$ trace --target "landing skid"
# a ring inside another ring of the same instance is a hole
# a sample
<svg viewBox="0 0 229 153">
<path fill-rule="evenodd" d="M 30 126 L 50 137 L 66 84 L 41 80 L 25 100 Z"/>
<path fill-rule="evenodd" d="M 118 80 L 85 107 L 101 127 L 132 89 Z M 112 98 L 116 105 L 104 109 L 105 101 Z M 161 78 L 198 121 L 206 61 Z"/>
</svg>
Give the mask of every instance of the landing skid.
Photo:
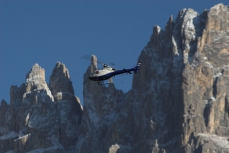
<svg viewBox="0 0 229 153">
<path fill-rule="evenodd" d="M 105 83 L 102 81 L 98 81 L 100 82 L 96 82 L 100 85 L 104 85 L 111 84 L 113 83 Z"/>
<path fill-rule="evenodd" d="M 100 85 L 105 85 L 103 81 L 98 81 L 97 83 Z"/>
</svg>

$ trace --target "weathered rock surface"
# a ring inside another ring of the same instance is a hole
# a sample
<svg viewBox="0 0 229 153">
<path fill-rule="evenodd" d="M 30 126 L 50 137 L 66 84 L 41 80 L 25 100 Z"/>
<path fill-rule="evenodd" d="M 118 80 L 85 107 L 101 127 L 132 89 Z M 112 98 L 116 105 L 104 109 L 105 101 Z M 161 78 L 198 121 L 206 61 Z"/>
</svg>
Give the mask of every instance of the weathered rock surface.
<svg viewBox="0 0 229 153">
<path fill-rule="evenodd" d="M 73 95 L 74 95 L 74 91 L 71 80 L 70 79 L 69 71 L 68 70 L 65 65 L 59 62 L 56 63 L 58 64 L 56 64 L 51 76 L 50 77 L 49 87 L 52 92 L 53 95 L 57 95 L 58 92 L 67 92 Z"/>
<path fill-rule="evenodd" d="M 105 146 L 106 140 L 105 142 L 105 137 L 109 132 L 110 128 L 112 125 L 116 117 L 116 115 L 120 110 L 121 102 L 123 102 L 124 92 L 115 89 L 114 84 L 109 84 L 107 87 L 98 85 L 96 82 L 92 82 L 88 81 L 88 76 L 97 69 L 97 58 L 94 56 L 92 56 L 91 63 L 86 72 L 84 76 L 84 107 L 81 125 L 80 128 L 80 135 L 77 144 L 76 148 L 76 152 L 86 152 L 84 153 L 93 152 L 104 152 Z"/>
<path fill-rule="evenodd" d="M 67 152 L 72 152 L 75 150 L 75 146 L 79 132 L 79 127 L 81 122 L 82 114 L 82 108 L 80 103 L 79 98 L 74 95 L 74 91 L 70 77 L 69 72 L 65 65 L 63 63 L 57 62 L 50 77 L 50 81 L 49 86 L 52 93 L 54 97 L 56 104 L 56 108 L 58 117 L 59 131 L 58 136 L 59 134 L 59 140 L 60 144 L 64 147 Z"/>
<path fill-rule="evenodd" d="M 45 71 L 36 63 L 26 77 L 26 82 L 19 87 L 13 85 L 10 90 L 10 105 L 2 100 L 0 108 L 0 149 L 4 152 L 50 152 L 89 153 L 87 152 L 100 153 L 191 153 L 229 152 L 229 65 L 229 7 L 222 4 L 219 4 L 199 14 L 192 9 L 184 9 L 179 12 L 175 20 L 170 16 L 164 31 L 158 26 L 153 27 L 153 33 L 148 43 L 141 53 L 137 62 L 141 62 L 140 71 L 133 76 L 132 89 L 126 93 L 116 89 L 113 83 L 102 87 L 95 82 L 88 80 L 88 76 L 97 69 L 97 58 L 93 55 L 91 59 L 91 63 L 84 76 L 84 108 L 82 109 L 78 98 L 74 96 L 74 91 L 68 70 L 63 63 L 58 62 L 55 66 L 48 85 L 45 81 Z"/>
<path fill-rule="evenodd" d="M 91 72 L 97 68 L 96 59 L 93 55 L 91 65 L 85 74 L 84 89 L 84 109 L 81 127 L 80 139 L 77 143 L 77 151 L 81 153 L 87 152 L 132 153 L 146 152 L 159 153 L 166 153 L 217 152 L 228 152 L 229 141 L 228 115 L 229 108 L 228 101 L 228 71 L 229 39 L 228 27 L 229 11 L 228 7 L 222 4 L 218 4 L 209 10 L 199 14 L 192 9 L 184 9 L 179 12 L 175 22 L 171 16 L 164 30 L 157 26 L 153 27 L 153 33 L 148 44 L 142 51 L 138 61 L 142 63 L 139 73 L 134 75 L 132 89 L 126 94 L 119 95 L 119 99 L 116 99 L 111 93 L 119 92 L 113 86 L 103 87 L 97 86 L 96 83 L 88 81 L 87 77 Z M 115 111 L 116 107 L 106 108 L 106 104 L 112 104 L 114 107 L 117 102 L 119 111 Z M 222 139 L 222 144 L 217 141 Z M 109 99 L 105 98 L 109 93 Z M 109 125 L 104 128 L 104 124 Z M 110 117 L 107 121 L 106 117 Z"/>
<path fill-rule="evenodd" d="M 9 106 L 3 99 L 0 108 L 0 112 L 3 117 L 0 121 L 1 129 L 1 138 L 0 136 L 1 150 L 4 152 L 12 150 L 16 153 L 21 153 L 33 151 L 42 152 L 58 152 L 56 153 L 71 152 L 75 149 L 75 144 L 77 139 L 79 126 L 81 121 L 82 111 L 80 103 L 77 97 L 74 96 L 74 93 L 70 79 L 69 73 L 64 64 L 58 62 L 56 65 L 50 78 L 50 89 L 45 80 L 45 71 L 37 64 L 34 65 L 31 70 L 26 76 L 26 82 L 19 87 L 15 86 L 12 86 L 10 91 L 11 99 Z M 66 86 L 62 85 L 67 82 Z"/>
</svg>

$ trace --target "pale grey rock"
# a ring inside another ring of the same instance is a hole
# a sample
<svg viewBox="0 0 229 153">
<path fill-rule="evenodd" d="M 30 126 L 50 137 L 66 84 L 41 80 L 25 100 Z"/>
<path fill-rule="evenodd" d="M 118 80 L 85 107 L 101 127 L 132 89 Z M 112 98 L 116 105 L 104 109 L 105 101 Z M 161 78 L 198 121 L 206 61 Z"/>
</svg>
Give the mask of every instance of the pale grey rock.
<svg viewBox="0 0 229 153">
<path fill-rule="evenodd" d="M 221 137 L 216 135 L 206 134 L 200 133 L 195 136 L 193 145 L 187 144 L 185 147 L 186 152 L 189 153 L 189 152 L 191 153 L 195 151 L 196 152 L 204 153 L 207 152 L 220 152 L 224 153 L 229 152 L 229 144 L 228 137 Z"/>
<path fill-rule="evenodd" d="M 102 87 L 98 87 L 97 84 L 88 80 L 87 76 L 97 68 L 96 64 L 96 58 L 92 55 L 92 62 L 85 75 L 84 86 L 84 96 L 85 104 L 81 126 L 82 130 L 81 136 L 77 144 L 77 152 L 90 152 L 95 149 L 98 152 L 109 152 L 115 143 L 119 146 L 118 153 L 134 153 L 145 152 L 162 153 L 173 153 L 218 151 L 222 150 L 227 151 L 225 146 L 214 144 L 213 139 L 209 139 L 208 143 L 204 141 L 203 148 L 196 147 L 198 143 L 197 140 L 204 140 L 199 134 L 204 133 L 220 137 L 224 136 L 228 137 L 228 85 L 228 45 L 227 41 L 228 33 L 228 7 L 220 4 L 200 14 L 192 9 L 184 9 L 179 12 L 175 22 L 171 16 L 164 30 L 157 26 L 153 27 L 153 33 L 148 44 L 142 51 L 137 61 L 142 63 L 138 74 L 134 74 L 132 89 L 121 97 L 119 112 L 114 112 L 115 117 L 111 120 L 106 133 L 103 137 L 98 137 L 98 127 L 106 122 L 99 114 L 110 115 L 105 113 L 106 109 L 102 109 L 105 105 L 105 99 L 101 91 Z M 96 95 L 101 96 L 95 99 Z M 105 88 L 107 92 L 110 88 Z"/>
<path fill-rule="evenodd" d="M 229 137 L 228 126 L 228 95 L 228 84 L 227 86 L 228 78 L 228 70 L 227 66 L 228 62 L 228 52 L 229 54 L 228 45 L 229 45 L 226 41 L 229 35 L 228 30 L 228 20 L 229 14 L 228 7 L 222 4 L 218 4 L 210 9 L 206 16 L 207 16 L 206 21 L 205 28 L 202 35 L 198 40 L 197 50 L 194 56 L 192 65 L 186 65 L 183 74 L 184 81 L 182 86 L 184 94 L 184 107 L 183 140 L 182 144 L 188 146 L 192 147 L 196 144 L 192 144 L 197 134 L 202 133 L 209 135 L 215 135 L 218 137 L 222 136 L 225 137 Z M 209 139 L 209 143 L 206 143 L 202 149 L 200 149 L 200 152 L 207 152 L 207 150 L 211 152 L 216 151 L 213 144 L 212 139 Z M 222 146 L 218 147 L 223 150 L 226 149 Z"/>
<path fill-rule="evenodd" d="M 43 152 L 48 153 L 55 152 L 59 153 L 68 152 L 74 152 L 76 142 L 82 115 L 82 109 L 78 98 L 74 94 L 74 90 L 64 90 L 67 89 L 73 89 L 67 68 L 61 63 L 57 63 L 53 71 L 52 77 L 50 77 L 50 82 L 52 82 L 52 92 L 49 88 L 45 80 L 45 71 L 37 64 L 34 65 L 31 70 L 26 76 L 26 81 L 20 87 L 12 86 L 10 90 L 10 105 L 7 105 L 3 99 L 0 108 L 0 113 L 3 117 L 0 121 L 0 143 L 5 145 L 1 145 L 1 150 L 5 152 L 13 150 L 15 153 L 34 152 Z M 63 84 L 60 87 L 59 81 L 68 82 L 66 89 Z M 51 93 L 53 92 L 54 94 L 57 90 L 56 96 Z"/>
<path fill-rule="evenodd" d="M 229 83 L 229 60 L 229 10 L 227 5 L 219 4 L 199 14 L 192 9 L 182 9 L 174 20 L 171 15 L 164 30 L 158 26 L 153 27 L 153 33 L 149 41 L 142 51 L 137 61 L 142 63 L 139 72 L 133 75 L 132 89 L 126 93 L 116 89 L 114 84 L 101 86 L 87 78 L 97 69 L 97 58 L 92 54 L 91 63 L 84 75 L 84 109 L 80 104 L 79 98 L 75 96 L 69 72 L 63 63 L 57 63 L 50 78 L 49 86 L 45 83 L 44 70 L 36 63 L 26 77 L 26 82 L 19 87 L 13 85 L 10 90 L 10 106 L 3 99 L 0 108 L 0 115 L 4 117 L 0 118 L 0 138 L 1 150 L 11 153 L 13 149 L 16 153 L 25 152 L 69 152 L 86 153 L 90 152 L 97 153 L 137 153 L 141 152 L 160 153 L 195 153 L 218 152 L 229 152 Z"/>
<path fill-rule="evenodd" d="M 22 100 L 19 99 L 20 105 L 14 107 L 15 114 L 14 114 L 19 123 L 15 125 L 18 126 L 16 130 L 19 136 L 15 141 L 14 147 L 15 153 L 19 153 L 26 152 L 40 148 L 53 146 L 54 144 L 58 144 L 58 120 L 56 108 L 53 97 L 51 93 L 45 80 L 45 73 L 44 69 L 37 64 L 35 64 L 32 68 L 30 72 L 26 76 L 26 81 L 24 85 L 26 90 L 23 94 Z"/>
<path fill-rule="evenodd" d="M 48 88 L 46 83 L 45 80 L 45 70 L 42 68 L 36 63 L 35 65 L 34 63 L 34 65 L 29 73 L 27 73 L 26 78 L 26 92 L 30 92 L 31 91 L 44 89 Z"/>
<path fill-rule="evenodd" d="M 109 149 L 109 153 L 117 153 L 120 147 L 119 145 L 115 144 L 116 145 L 112 145 Z"/>
</svg>

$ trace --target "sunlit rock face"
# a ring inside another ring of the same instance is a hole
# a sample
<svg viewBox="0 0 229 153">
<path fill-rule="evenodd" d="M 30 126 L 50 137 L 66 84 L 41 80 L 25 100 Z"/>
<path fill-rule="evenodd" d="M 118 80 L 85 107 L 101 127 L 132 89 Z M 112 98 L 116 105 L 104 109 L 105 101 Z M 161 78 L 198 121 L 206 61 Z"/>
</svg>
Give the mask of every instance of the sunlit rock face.
<svg viewBox="0 0 229 153">
<path fill-rule="evenodd" d="M 6 152 L 14 150 L 15 153 L 21 153 L 33 151 L 38 152 L 55 152 L 59 153 L 66 152 L 74 152 L 76 141 L 78 136 L 79 126 L 81 121 L 82 109 L 78 97 L 75 96 L 68 70 L 63 63 L 58 62 L 54 68 L 50 80 L 50 88 L 45 80 L 45 70 L 36 63 L 26 75 L 26 81 L 20 87 L 12 86 L 10 92 L 11 100 L 8 106 L 4 100 L 2 100 L 0 108 L 3 118 L 0 122 L 2 122 L 0 142 L 3 144 L 1 150 Z M 63 86 L 65 82 L 67 86 Z"/>
<path fill-rule="evenodd" d="M 10 94 L 10 105 L 2 99 L 0 109 L 0 150 L 6 152 L 25 153 L 23 152 L 90 153 L 143 153 L 147 152 L 154 153 L 186 153 L 229 152 L 229 95 L 229 65 L 229 7 L 222 4 L 219 4 L 199 14 L 194 9 L 182 9 L 178 14 L 175 21 L 171 15 L 164 29 L 158 26 L 153 27 L 153 32 L 148 43 L 143 49 L 136 63 L 141 61 L 141 67 L 137 74 L 133 74 L 133 81 L 131 90 L 125 93 L 115 88 L 115 83 L 102 86 L 88 79 L 91 73 L 98 69 L 96 56 L 92 55 L 90 64 L 84 75 L 83 89 L 84 99 L 84 105 L 83 110 L 78 97 L 74 96 L 74 91 L 68 70 L 63 63 L 57 62 L 50 77 L 49 85 L 45 80 L 45 71 L 36 63 L 26 76 L 25 82 L 19 87 L 11 85 Z"/>
<path fill-rule="evenodd" d="M 228 141 L 224 141 L 220 137 L 227 138 L 229 135 L 229 130 L 228 126 L 229 122 L 228 117 L 229 110 L 228 103 L 228 84 L 229 78 L 228 74 L 229 40 L 228 26 L 229 16 L 228 6 L 224 6 L 223 4 L 218 4 L 210 9 L 206 14 L 206 20 L 205 27 L 200 38 L 198 38 L 197 49 L 194 55 L 193 63 L 187 64 L 183 72 L 183 82 L 182 87 L 184 94 L 184 110 L 183 137 L 182 144 L 187 146 L 185 147 L 193 150 L 198 147 L 200 150 L 212 152 L 229 152 L 229 146 Z M 210 139 L 208 143 L 199 145 L 198 141 L 202 140 L 201 144 L 204 139 Z M 220 140 L 225 146 L 215 143 L 215 140 Z M 197 140 L 198 143 L 193 145 L 191 142 Z"/>
<path fill-rule="evenodd" d="M 92 62 L 85 74 L 84 87 L 84 100 L 85 104 L 84 109 L 81 127 L 81 135 L 77 145 L 77 151 L 83 153 L 96 151 L 100 152 L 119 153 L 137 153 L 141 152 L 164 153 L 217 152 L 228 152 L 229 144 L 227 137 L 229 137 L 228 128 L 229 121 L 228 116 L 229 107 L 228 102 L 228 58 L 229 53 L 228 49 L 229 41 L 228 25 L 229 14 L 228 7 L 222 4 L 218 4 L 207 11 L 206 10 L 199 14 L 192 9 L 184 9 L 179 12 L 174 21 L 172 15 L 168 21 L 164 30 L 157 26 L 153 27 L 153 33 L 148 43 L 141 53 L 137 61 L 142 63 L 139 72 L 133 76 L 133 80 L 132 89 L 127 93 L 119 95 L 119 100 L 111 94 L 118 92 L 113 86 L 101 87 L 94 82 L 88 81 L 87 76 L 97 68 L 96 61 L 96 57 L 92 55 Z M 117 107 L 107 107 L 111 104 Z"/>
</svg>

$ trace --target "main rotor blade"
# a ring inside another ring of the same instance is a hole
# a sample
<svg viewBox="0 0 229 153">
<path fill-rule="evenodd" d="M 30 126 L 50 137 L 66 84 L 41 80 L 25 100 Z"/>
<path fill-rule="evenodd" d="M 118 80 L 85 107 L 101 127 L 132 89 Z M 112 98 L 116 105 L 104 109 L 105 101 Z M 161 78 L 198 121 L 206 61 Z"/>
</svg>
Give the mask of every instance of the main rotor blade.
<svg viewBox="0 0 229 153">
<path fill-rule="evenodd" d="M 114 67 L 115 65 L 116 64 L 112 62 L 112 63 L 109 64 Z"/>
</svg>

